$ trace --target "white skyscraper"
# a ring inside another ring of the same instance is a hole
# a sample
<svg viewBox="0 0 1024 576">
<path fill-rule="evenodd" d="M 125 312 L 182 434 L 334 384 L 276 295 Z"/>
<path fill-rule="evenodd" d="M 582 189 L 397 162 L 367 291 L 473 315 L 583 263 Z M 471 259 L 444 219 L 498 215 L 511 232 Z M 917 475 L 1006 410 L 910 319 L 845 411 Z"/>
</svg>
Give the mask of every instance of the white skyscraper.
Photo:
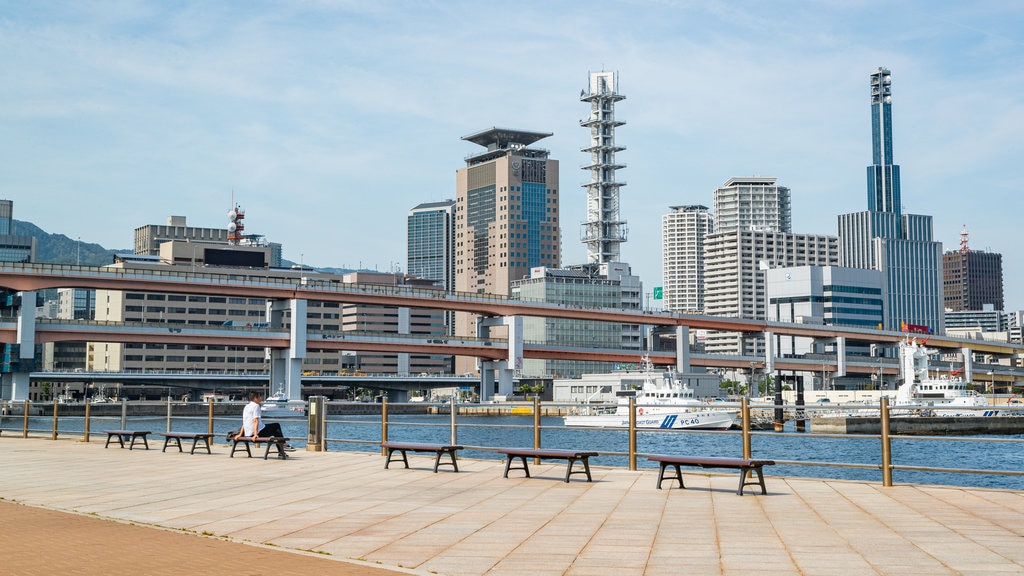
<svg viewBox="0 0 1024 576">
<path fill-rule="evenodd" d="M 671 206 L 672 212 L 662 216 L 662 249 L 663 309 L 688 313 L 704 313 L 704 290 L 705 244 L 707 236 L 713 231 L 712 219 L 707 207 L 701 205 Z"/>
</svg>

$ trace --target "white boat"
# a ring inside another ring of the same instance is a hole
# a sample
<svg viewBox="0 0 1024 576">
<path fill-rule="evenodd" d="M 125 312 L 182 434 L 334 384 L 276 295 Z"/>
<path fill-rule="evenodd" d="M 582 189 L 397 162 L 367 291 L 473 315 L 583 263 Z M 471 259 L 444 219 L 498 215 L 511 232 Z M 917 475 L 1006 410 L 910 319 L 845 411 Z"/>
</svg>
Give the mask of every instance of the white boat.
<svg viewBox="0 0 1024 576">
<path fill-rule="evenodd" d="M 261 404 L 261 410 L 264 417 L 268 419 L 293 418 L 306 418 L 305 403 L 301 401 L 290 402 L 286 394 L 283 390 L 279 389 L 276 393 L 263 400 Z"/>
<path fill-rule="evenodd" d="M 958 417 L 971 416 L 987 417 L 1016 415 L 1018 413 L 992 408 L 987 399 L 976 391 L 967 387 L 967 382 L 959 376 L 945 375 L 932 377 L 929 372 L 929 356 L 935 354 L 938 350 L 925 348 L 924 342 L 919 343 L 915 338 L 900 342 L 900 363 L 903 382 L 897 392 L 894 406 L 916 406 L 927 407 L 925 415 Z"/>
<path fill-rule="evenodd" d="M 649 357 L 645 355 L 642 359 L 644 382 L 640 389 L 623 391 L 617 394 L 618 402 L 614 407 L 583 408 L 579 413 L 563 417 L 565 426 L 625 428 L 629 426 L 629 399 L 635 398 L 636 411 L 635 424 L 638 428 L 684 429 L 704 429 L 727 430 L 736 422 L 738 410 L 714 407 L 695 398 L 693 390 L 670 373 L 656 378 Z"/>
</svg>

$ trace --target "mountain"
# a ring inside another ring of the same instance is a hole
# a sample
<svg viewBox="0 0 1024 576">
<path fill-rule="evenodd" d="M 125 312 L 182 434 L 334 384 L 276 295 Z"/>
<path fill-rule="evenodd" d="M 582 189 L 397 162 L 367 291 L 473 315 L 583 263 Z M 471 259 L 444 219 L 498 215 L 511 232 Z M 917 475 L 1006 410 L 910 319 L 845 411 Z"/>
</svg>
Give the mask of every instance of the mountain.
<svg viewBox="0 0 1024 576">
<path fill-rule="evenodd" d="M 36 261 L 41 263 L 81 265 L 90 266 L 100 266 L 112 263 L 114 253 L 132 253 L 132 249 L 111 250 L 94 243 L 88 243 L 73 239 L 61 234 L 50 234 L 29 222 L 13 220 L 12 234 L 35 237 L 37 241 L 37 250 Z"/>
</svg>

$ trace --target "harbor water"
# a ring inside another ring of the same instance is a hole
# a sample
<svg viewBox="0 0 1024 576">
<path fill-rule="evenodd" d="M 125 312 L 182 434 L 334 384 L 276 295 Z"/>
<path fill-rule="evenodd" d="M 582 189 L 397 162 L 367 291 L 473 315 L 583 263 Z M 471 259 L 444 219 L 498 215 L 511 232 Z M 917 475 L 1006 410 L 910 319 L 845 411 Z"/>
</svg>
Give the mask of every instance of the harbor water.
<svg viewBox="0 0 1024 576">
<path fill-rule="evenodd" d="M 792 434 L 794 423 L 788 422 L 783 434 L 757 431 L 751 441 L 752 458 L 777 460 L 777 464 L 765 470 L 772 475 L 881 482 L 881 442 L 877 437 L 852 435 L 839 437 L 808 433 Z M 897 466 L 982 470 L 1024 471 L 1024 446 L 1007 440 L 1024 440 L 1024 435 L 990 437 L 946 438 L 892 437 L 892 462 Z M 498 460 L 501 456 L 487 449 L 505 446 L 534 446 L 533 416 L 459 417 L 456 442 L 468 448 L 460 452 L 461 457 Z M 559 417 L 541 417 L 541 446 L 545 448 L 584 449 L 603 453 L 590 461 L 596 465 L 628 467 L 628 431 L 620 429 L 566 428 Z M 726 457 L 742 457 L 742 435 L 738 432 L 643 430 L 637 433 L 637 452 L 643 454 L 662 453 Z M 327 427 L 328 450 L 377 451 L 381 436 L 380 415 L 331 415 Z M 906 470 L 893 470 L 893 482 L 949 485 L 1024 490 L 1024 476 Z M 389 440 L 441 443 L 451 442 L 450 415 L 393 415 L 389 417 L 388 436 Z M 305 419 L 286 418 L 278 420 L 296 448 L 303 449 L 309 426 Z M 166 430 L 166 417 L 134 415 L 124 423 L 126 428 L 157 433 Z M 207 432 L 208 422 L 206 417 L 173 417 L 171 429 L 181 432 Z M 118 417 L 93 417 L 89 423 L 94 442 L 101 439 L 103 429 L 120 429 L 122 422 Z M 218 417 L 214 421 L 215 442 L 223 444 L 227 432 L 239 429 L 239 418 Z M 81 436 L 84 421 L 80 418 L 61 418 L 57 434 Z M 29 417 L 29 429 L 34 437 L 51 432 L 52 417 Z M 21 432 L 23 418 L 8 416 L 0 419 L 5 438 Z M 655 467 L 642 456 L 637 460 L 638 467 Z M 865 467 L 838 467 L 830 464 L 853 464 Z M 157 436 L 150 438 L 151 443 L 163 441 Z"/>
</svg>

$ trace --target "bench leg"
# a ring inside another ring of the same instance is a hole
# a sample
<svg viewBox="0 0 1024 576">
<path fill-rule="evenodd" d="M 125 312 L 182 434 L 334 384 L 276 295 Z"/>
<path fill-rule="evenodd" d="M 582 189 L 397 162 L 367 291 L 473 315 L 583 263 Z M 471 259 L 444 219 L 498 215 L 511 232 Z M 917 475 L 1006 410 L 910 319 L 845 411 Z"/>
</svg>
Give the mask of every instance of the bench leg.
<svg viewBox="0 0 1024 576">
<path fill-rule="evenodd" d="M 448 454 L 451 459 L 450 465 L 451 464 L 455 472 L 458 472 L 458 469 L 454 450 L 438 450 L 435 461 L 434 472 L 437 473 L 440 465 L 442 465 L 441 458 L 443 454 Z M 448 465 L 450 463 L 445 461 L 444 465 Z"/>
<path fill-rule="evenodd" d="M 105 448 L 109 447 L 109 444 L 111 440 L 116 438 L 121 448 L 124 448 L 124 443 L 123 438 L 119 435 L 108 434 L 108 437 L 105 446 Z"/>
<path fill-rule="evenodd" d="M 662 489 L 662 483 L 664 479 L 673 480 L 673 479 L 678 480 L 680 488 L 685 488 L 681 472 L 680 464 L 670 464 L 674 467 L 675 476 L 665 476 L 665 472 L 670 463 L 664 462 L 660 462 L 660 468 L 657 486 L 657 489 Z"/>
<path fill-rule="evenodd" d="M 530 474 L 526 460 L 526 456 L 517 456 L 522 461 L 522 467 L 512 468 L 511 466 L 514 456 L 509 455 L 507 458 L 504 473 L 504 477 L 507 478 L 510 470 L 511 469 L 519 470 L 520 469 L 524 471 L 525 477 L 529 478 Z"/>
<path fill-rule="evenodd" d="M 163 447 L 162 452 L 166 452 L 166 450 L 172 440 L 174 441 L 180 452 L 184 452 L 181 443 L 180 438 L 172 437 L 165 437 L 165 439 Z"/>
<path fill-rule="evenodd" d="M 143 440 L 144 446 L 147 451 L 149 449 L 147 440 L 145 435 L 132 434 L 130 443 L 129 450 L 133 450 L 136 440 L 140 438 Z"/>
<path fill-rule="evenodd" d="M 193 439 L 193 444 L 191 449 L 190 454 L 194 454 L 194 453 L 198 446 L 198 442 L 203 439 L 204 443 L 204 446 L 208 454 L 212 454 L 210 443 L 210 439 L 207 437 L 197 437 Z"/>
<path fill-rule="evenodd" d="M 592 481 L 589 467 L 588 458 L 584 457 L 579 459 L 584 465 L 584 470 L 573 472 L 572 470 L 573 466 L 577 460 L 576 458 L 568 458 L 568 462 L 567 466 L 566 475 L 564 479 L 564 482 L 568 483 L 571 475 L 574 474 L 586 474 L 588 483 Z"/>
<path fill-rule="evenodd" d="M 233 458 L 235 452 L 239 450 L 239 444 L 243 445 L 248 457 L 250 458 L 252 457 L 248 441 L 243 441 L 236 439 L 233 441 L 233 445 L 230 457 Z"/>
<path fill-rule="evenodd" d="M 747 485 L 760 485 L 762 495 L 766 494 L 766 490 L 761 467 L 757 467 L 747 467 L 741 468 L 739 488 L 737 492 L 738 495 L 743 495 L 744 487 Z M 751 471 L 757 476 L 757 480 L 746 481 Z"/>
<path fill-rule="evenodd" d="M 406 451 L 402 449 L 397 449 L 388 447 L 387 450 L 387 460 L 385 464 L 385 469 L 388 469 L 391 461 L 393 460 L 393 456 L 396 451 L 401 454 L 401 459 L 403 462 L 406 469 L 410 468 L 409 467 Z"/>
<path fill-rule="evenodd" d="M 264 460 L 268 459 L 270 452 L 272 448 L 276 448 L 277 453 L 279 459 L 287 459 L 288 457 L 284 449 L 284 440 L 279 440 L 277 441 L 272 441 L 268 442 L 266 447 L 264 456 Z"/>
</svg>

